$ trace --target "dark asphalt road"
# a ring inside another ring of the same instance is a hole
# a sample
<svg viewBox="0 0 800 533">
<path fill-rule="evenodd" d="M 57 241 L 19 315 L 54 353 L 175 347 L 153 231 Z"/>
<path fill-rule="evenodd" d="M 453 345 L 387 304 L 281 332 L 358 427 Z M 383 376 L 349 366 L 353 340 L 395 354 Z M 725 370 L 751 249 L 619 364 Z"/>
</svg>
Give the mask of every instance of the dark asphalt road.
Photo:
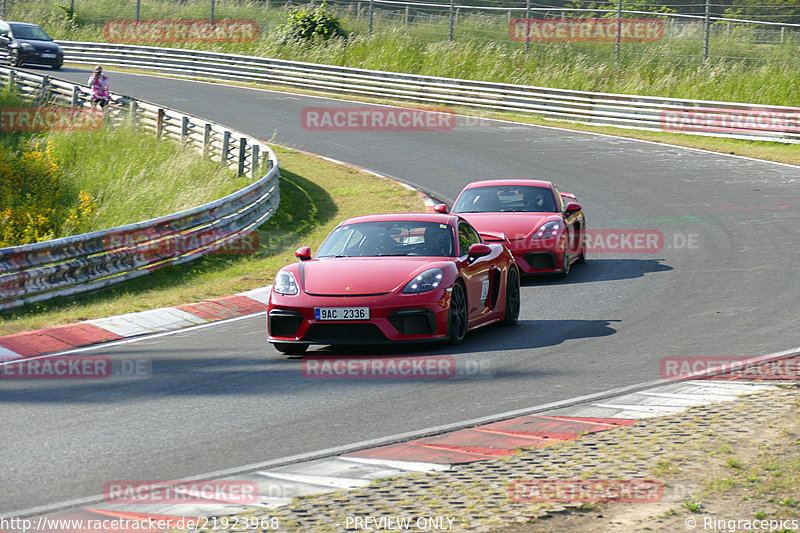
<svg viewBox="0 0 800 533">
<path fill-rule="evenodd" d="M 215 120 L 263 139 L 352 163 L 412 183 L 449 202 L 466 183 L 483 177 L 528 177 L 554 180 L 563 191 L 574 192 L 584 207 L 589 227 L 659 229 L 665 234 L 665 248 L 657 254 L 591 255 L 586 265 L 577 265 L 568 279 L 525 283 L 520 326 L 510 329 L 491 327 L 470 335 L 459 348 L 429 347 L 412 352 L 446 354 L 482 360 L 496 371 L 492 379 L 449 381 L 327 381 L 303 379 L 297 360 L 285 360 L 266 343 L 263 316 L 96 350 L 92 354 L 152 360 L 152 378 L 105 382 L 0 382 L 0 444 L 4 459 L 0 513 L 101 493 L 104 482 L 122 479 L 174 479 L 544 403 L 659 378 L 660 358 L 684 355 L 758 355 L 800 346 L 800 272 L 796 263 L 800 246 L 800 168 L 631 140 L 494 121 L 472 120 L 443 132 L 309 132 L 300 126 L 302 108 L 356 105 L 333 100 L 110 72 L 111 89 Z M 84 82 L 89 72 L 66 68 L 56 76 Z M 691 237 L 697 245 L 691 249 L 676 247 Z"/>
</svg>

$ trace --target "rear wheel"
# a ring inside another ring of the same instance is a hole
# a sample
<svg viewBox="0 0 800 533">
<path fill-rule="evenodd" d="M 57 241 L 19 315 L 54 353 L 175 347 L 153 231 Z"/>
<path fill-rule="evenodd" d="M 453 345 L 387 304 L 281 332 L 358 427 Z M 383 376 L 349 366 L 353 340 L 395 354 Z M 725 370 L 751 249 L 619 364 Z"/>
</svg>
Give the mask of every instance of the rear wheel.
<svg viewBox="0 0 800 533">
<path fill-rule="evenodd" d="M 304 353 L 307 349 L 309 345 L 307 344 L 283 343 L 273 343 L 274 348 L 285 355 L 300 355 Z"/>
<path fill-rule="evenodd" d="M 448 318 L 448 339 L 450 344 L 455 345 L 460 344 L 464 339 L 467 329 L 467 304 L 465 292 L 463 286 L 458 282 L 453 285 L 451 294 Z"/>
<path fill-rule="evenodd" d="M 516 268 L 510 266 L 507 276 L 506 298 L 504 324 L 506 326 L 512 326 L 518 323 L 520 310 L 520 279 Z"/>
</svg>

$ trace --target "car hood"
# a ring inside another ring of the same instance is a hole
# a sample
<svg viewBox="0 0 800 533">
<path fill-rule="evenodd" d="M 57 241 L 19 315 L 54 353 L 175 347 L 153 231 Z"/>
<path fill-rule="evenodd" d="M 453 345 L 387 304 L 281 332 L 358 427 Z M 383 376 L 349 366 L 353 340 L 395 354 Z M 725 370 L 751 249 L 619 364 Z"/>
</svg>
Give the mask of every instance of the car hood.
<svg viewBox="0 0 800 533">
<path fill-rule="evenodd" d="M 428 257 L 423 258 L 417 257 L 367 257 L 363 258 L 326 258 L 307 261 L 297 265 L 303 287 L 307 294 L 349 296 L 384 294 L 405 286 L 414 276 L 423 271 L 437 266 L 437 262 Z"/>
<path fill-rule="evenodd" d="M 551 220 L 561 221 L 561 216 L 557 213 L 508 212 L 507 212 L 502 213 L 475 213 L 461 214 L 472 226 L 488 240 L 495 240 L 501 233 L 510 241 L 524 239 L 543 224 Z"/>
</svg>

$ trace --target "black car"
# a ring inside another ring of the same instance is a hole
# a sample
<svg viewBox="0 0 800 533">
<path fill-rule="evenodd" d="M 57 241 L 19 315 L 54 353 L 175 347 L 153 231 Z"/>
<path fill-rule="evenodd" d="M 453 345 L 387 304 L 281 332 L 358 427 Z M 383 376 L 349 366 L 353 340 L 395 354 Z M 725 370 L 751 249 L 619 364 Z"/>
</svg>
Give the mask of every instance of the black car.
<svg viewBox="0 0 800 533">
<path fill-rule="evenodd" d="M 63 51 L 43 29 L 37 25 L 28 23 L 0 21 L 0 50 L 6 52 L 9 66 L 19 67 L 25 64 L 39 64 L 48 65 L 55 69 L 61 68 L 63 61 Z"/>
</svg>

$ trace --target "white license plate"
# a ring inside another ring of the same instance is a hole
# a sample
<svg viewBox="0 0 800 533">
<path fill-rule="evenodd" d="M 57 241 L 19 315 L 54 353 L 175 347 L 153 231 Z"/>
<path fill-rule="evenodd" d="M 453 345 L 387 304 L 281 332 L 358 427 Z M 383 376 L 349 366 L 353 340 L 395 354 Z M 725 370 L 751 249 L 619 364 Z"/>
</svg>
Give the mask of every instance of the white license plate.
<svg viewBox="0 0 800 533">
<path fill-rule="evenodd" d="M 54 54 L 46 53 L 42 53 L 41 56 L 43 58 L 54 58 L 57 56 Z"/>
<path fill-rule="evenodd" d="M 369 320 L 370 316 L 369 309 L 368 307 L 323 307 L 314 309 L 316 320 Z"/>
</svg>

